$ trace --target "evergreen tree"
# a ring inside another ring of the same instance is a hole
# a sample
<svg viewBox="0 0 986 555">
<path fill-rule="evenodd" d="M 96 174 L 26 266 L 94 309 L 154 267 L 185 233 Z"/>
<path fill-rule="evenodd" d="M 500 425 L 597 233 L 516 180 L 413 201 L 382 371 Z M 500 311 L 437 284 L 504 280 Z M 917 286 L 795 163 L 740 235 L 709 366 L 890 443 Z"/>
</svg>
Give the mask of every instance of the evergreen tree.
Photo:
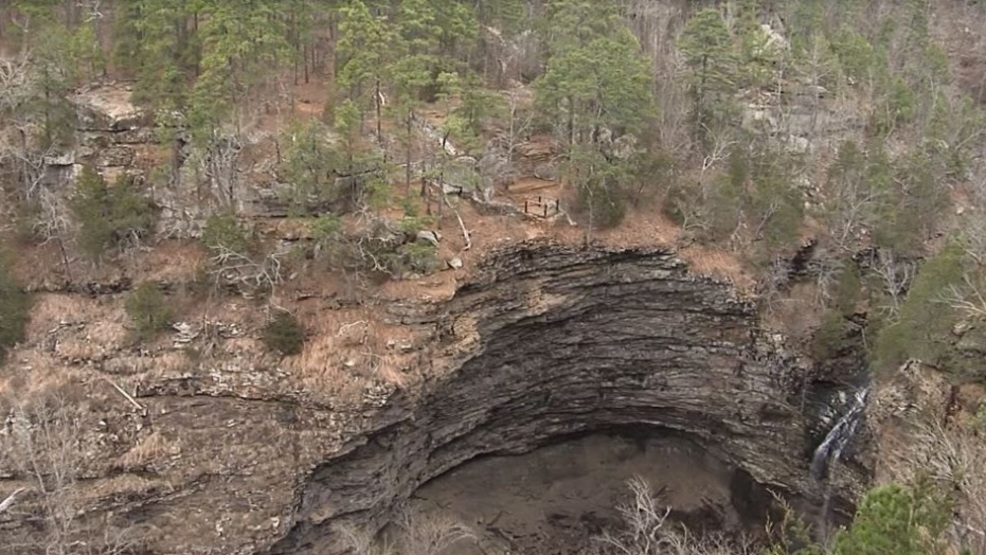
<svg viewBox="0 0 986 555">
<path fill-rule="evenodd" d="M 30 298 L 28 294 L 12 275 L 13 261 L 12 255 L 5 251 L 0 251 L 0 361 L 1 363 L 8 349 L 23 339 L 25 328 L 30 316 Z"/>
<path fill-rule="evenodd" d="M 547 5 L 547 13 L 542 25 L 542 35 L 547 47 L 547 59 L 551 58 L 571 50 L 583 48 L 597 38 L 611 36 L 625 30 L 621 20 L 617 3 L 607 0 L 551 0 Z"/>
<path fill-rule="evenodd" d="M 693 100 L 693 123 L 696 135 L 708 146 L 712 135 L 727 124 L 735 109 L 732 98 L 737 84 L 737 62 L 731 35 L 721 15 L 716 9 L 707 8 L 700 11 L 687 22 L 678 44 L 689 72 L 690 89 Z"/>
<path fill-rule="evenodd" d="M 399 6 L 396 31 L 399 55 L 390 65 L 388 69 L 392 79 L 394 94 L 393 115 L 402 133 L 402 139 L 405 155 L 405 195 L 409 195 L 412 172 L 412 156 L 414 145 L 416 115 L 422 103 L 425 90 L 434 84 L 433 76 L 438 72 L 440 59 L 437 54 L 443 35 L 436 6 L 429 0 L 403 0 Z"/>
<path fill-rule="evenodd" d="M 951 286 L 961 286 L 964 273 L 961 249 L 956 245 L 951 245 L 940 254 L 926 262 L 917 275 L 901 307 L 899 322 L 887 326 L 879 331 L 874 349 L 874 357 L 878 369 L 885 372 L 893 371 L 909 358 L 916 358 L 931 364 L 938 364 L 947 355 L 949 334 L 955 319 L 954 311 L 944 298 Z"/>
<path fill-rule="evenodd" d="M 77 182 L 75 195 L 70 206 L 80 226 L 79 244 L 83 251 L 96 261 L 107 249 L 146 237 L 153 229 L 155 218 L 154 207 L 150 200 L 138 193 L 131 177 L 122 175 L 113 186 L 109 187 L 103 178 L 89 165 L 83 167 L 82 173 Z"/>
<path fill-rule="evenodd" d="M 135 338 L 141 341 L 151 340 L 154 336 L 168 328 L 172 323 L 174 316 L 173 310 L 157 285 L 150 282 L 142 282 L 129 294 L 125 301 L 124 308 L 135 327 Z"/>
<path fill-rule="evenodd" d="M 591 143 L 597 140 L 599 132 L 605 128 L 612 132 L 639 132 L 654 109 L 650 66 L 641 53 L 636 41 L 626 30 L 612 37 L 599 37 L 587 43 L 584 47 L 572 49 L 551 58 L 545 75 L 536 82 L 537 104 L 552 120 L 567 122 L 566 137 L 570 145 Z"/>
<path fill-rule="evenodd" d="M 837 535 L 832 555 L 934 555 L 946 552 L 940 542 L 941 536 L 951 519 L 951 504 L 939 494 L 926 485 L 907 487 L 895 484 L 877 487 L 867 494 L 860 505 L 850 528 Z"/>
<path fill-rule="evenodd" d="M 336 194 L 332 172 L 337 165 L 336 154 L 328 145 L 328 131 L 318 120 L 309 120 L 302 122 L 293 122 L 283 134 L 281 143 L 285 144 L 280 172 L 282 176 L 291 186 L 291 201 L 294 208 L 304 214 L 320 209 L 324 210 L 325 203 L 332 201 Z"/>
<path fill-rule="evenodd" d="M 212 134 L 213 130 L 230 117 L 238 106 L 242 105 L 253 87 L 264 82 L 281 67 L 289 51 L 283 22 L 279 16 L 279 3 L 275 0 L 246 0 L 235 2 L 228 0 L 218 0 L 207 7 L 199 29 L 202 51 L 199 76 L 191 93 L 188 120 L 193 137 L 204 143 Z"/>
<path fill-rule="evenodd" d="M 125 0 L 122 4 L 115 29 L 116 45 L 115 59 L 120 67 L 137 73 L 137 81 L 134 92 L 135 101 L 159 112 L 183 111 L 187 103 L 188 83 L 199 71 L 198 67 L 200 52 L 198 38 L 195 34 L 202 7 L 200 2 L 191 0 Z"/>
<path fill-rule="evenodd" d="M 347 96 L 360 111 L 362 124 L 365 112 L 372 106 L 375 116 L 375 128 L 377 141 L 382 143 L 383 93 L 389 73 L 387 69 L 395 40 L 392 30 L 382 19 L 373 15 L 364 0 L 351 0 L 340 10 L 341 18 L 339 25 L 340 38 L 337 47 L 337 53 L 341 62 L 338 66 L 338 85 L 346 91 Z"/>
</svg>

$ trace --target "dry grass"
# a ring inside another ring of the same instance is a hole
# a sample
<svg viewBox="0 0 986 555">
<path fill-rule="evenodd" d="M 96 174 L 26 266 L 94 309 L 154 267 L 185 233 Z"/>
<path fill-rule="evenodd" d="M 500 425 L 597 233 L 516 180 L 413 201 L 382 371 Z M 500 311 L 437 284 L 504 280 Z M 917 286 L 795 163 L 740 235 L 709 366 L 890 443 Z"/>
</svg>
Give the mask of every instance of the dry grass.
<svg viewBox="0 0 986 555">
<path fill-rule="evenodd" d="M 321 310 L 313 306 L 306 306 L 297 313 L 309 333 L 309 339 L 299 355 L 285 358 L 282 366 L 312 394 L 335 396 L 352 401 L 361 395 L 366 384 L 379 382 L 403 388 L 410 384 L 410 377 L 400 369 L 409 355 L 401 354 L 401 345 L 413 345 L 415 341 L 414 332 L 407 327 L 386 324 L 378 320 L 376 311 L 370 308 L 331 310 Z"/>
<path fill-rule="evenodd" d="M 41 294 L 35 296 L 31 319 L 26 331 L 28 340 L 36 340 L 42 338 L 50 331 L 58 327 L 60 323 L 94 323 L 105 322 L 122 324 L 127 319 L 121 304 L 101 299 L 93 299 L 79 295 L 59 294 Z M 115 331 L 110 328 L 96 330 L 109 334 L 108 336 L 94 335 L 90 329 L 89 335 L 95 340 L 111 339 Z"/>
<path fill-rule="evenodd" d="M 771 304 L 769 309 L 765 315 L 767 326 L 771 329 L 784 330 L 785 334 L 796 340 L 805 341 L 810 340 L 814 332 L 821 324 L 825 311 L 820 298 L 821 292 L 816 282 L 808 283 L 795 283 L 784 297 Z"/>
<path fill-rule="evenodd" d="M 56 395 L 61 395 L 66 392 L 77 393 L 85 391 L 85 385 L 93 372 L 88 368 L 68 365 L 47 353 L 29 346 L 22 346 L 10 352 L 7 363 L 0 365 L 0 397 L 9 397 L 24 401 Z"/>
<path fill-rule="evenodd" d="M 151 479 L 131 474 L 120 474 L 107 479 L 97 481 L 80 489 L 95 498 L 105 498 L 116 495 L 137 496 L 145 496 L 149 492 L 155 489 L 164 487 L 168 491 L 172 486 L 161 480 Z"/>
<path fill-rule="evenodd" d="M 169 440 L 160 433 L 155 431 L 139 440 L 136 445 L 117 459 L 116 466 L 128 471 L 144 470 L 147 466 L 180 453 L 180 445 L 175 441 Z"/>
<path fill-rule="evenodd" d="M 124 354 L 118 354 L 104 361 L 102 368 L 105 373 L 114 375 L 139 376 L 143 375 L 150 376 L 171 376 L 184 374 L 192 368 L 193 363 L 184 350 L 167 350 L 157 353 L 153 356 L 131 356 Z"/>
<path fill-rule="evenodd" d="M 746 293 L 752 292 L 756 284 L 756 280 L 751 276 L 738 258 L 728 251 L 716 250 L 697 245 L 692 245 L 679 251 L 679 256 L 688 263 L 689 269 L 694 273 L 716 277 L 728 280 L 741 292 Z"/>
<path fill-rule="evenodd" d="M 135 282 L 150 281 L 172 283 L 193 282 L 207 262 L 208 256 L 207 251 L 196 242 L 163 241 L 148 251 L 142 252 L 135 260 L 133 266 L 133 278 Z"/>
</svg>

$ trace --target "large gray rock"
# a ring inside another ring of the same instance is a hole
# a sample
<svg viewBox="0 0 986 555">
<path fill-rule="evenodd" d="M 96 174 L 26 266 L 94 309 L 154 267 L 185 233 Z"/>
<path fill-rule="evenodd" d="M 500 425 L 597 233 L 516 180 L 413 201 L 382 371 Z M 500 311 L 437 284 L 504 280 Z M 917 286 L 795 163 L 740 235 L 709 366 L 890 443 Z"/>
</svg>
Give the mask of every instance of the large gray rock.
<svg viewBox="0 0 986 555">
<path fill-rule="evenodd" d="M 335 553 L 333 529 L 344 523 L 381 524 L 390 509 L 408 498 L 422 484 L 483 453 L 522 453 L 556 437 L 627 425 L 647 426 L 682 433 L 756 482 L 810 497 L 821 495 L 808 478 L 804 422 L 796 405 L 798 369 L 771 337 L 759 333 L 755 306 L 737 300 L 727 285 L 689 275 L 671 253 L 659 250 L 627 251 L 586 250 L 537 244 L 504 249 L 481 266 L 479 276 L 436 313 L 401 310 L 401 322 L 433 322 L 439 331 L 435 351 L 453 354 L 446 374 L 422 395 L 396 395 L 354 450 L 320 465 L 306 480 L 289 533 L 271 549 L 274 554 Z"/>
<path fill-rule="evenodd" d="M 148 115 L 134 105 L 131 98 L 132 94 L 128 87 L 120 86 L 97 86 L 81 91 L 69 99 L 76 107 L 79 128 L 88 131 L 108 131 L 115 132 L 130 131 L 151 124 Z"/>
</svg>

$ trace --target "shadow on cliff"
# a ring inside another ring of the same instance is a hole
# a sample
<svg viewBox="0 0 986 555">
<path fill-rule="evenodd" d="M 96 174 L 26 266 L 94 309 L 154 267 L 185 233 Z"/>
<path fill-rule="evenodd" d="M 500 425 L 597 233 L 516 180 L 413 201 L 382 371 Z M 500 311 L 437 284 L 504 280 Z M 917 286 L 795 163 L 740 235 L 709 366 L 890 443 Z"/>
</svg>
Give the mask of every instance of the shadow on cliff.
<svg viewBox="0 0 986 555">
<path fill-rule="evenodd" d="M 729 469 L 722 481 L 728 494 L 722 504 L 738 515 L 759 514 L 767 488 L 814 504 L 823 497 L 821 486 L 808 476 L 809 426 L 800 405 L 805 368 L 785 347 L 782 339 L 761 329 L 754 304 L 737 298 L 730 285 L 693 274 L 668 250 L 575 248 L 539 242 L 508 247 L 488 258 L 473 281 L 460 288 L 453 300 L 430 313 L 405 316 L 436 328 L 433 363 L 450 368 L 420 392 L 402 392 L 394 396 L 346 452 L 313 470 L 299 496 L 291 530 L 269 552 L 274 554 L 331 553 L 334 527 L 348 522 L 380 529 L 395 506 L 405 503 L 421 486 L 477 457 L 526 453 L 559 439 L 608 429 L 660 429 L 684 438 L 702 454 Z"/>
</svg>

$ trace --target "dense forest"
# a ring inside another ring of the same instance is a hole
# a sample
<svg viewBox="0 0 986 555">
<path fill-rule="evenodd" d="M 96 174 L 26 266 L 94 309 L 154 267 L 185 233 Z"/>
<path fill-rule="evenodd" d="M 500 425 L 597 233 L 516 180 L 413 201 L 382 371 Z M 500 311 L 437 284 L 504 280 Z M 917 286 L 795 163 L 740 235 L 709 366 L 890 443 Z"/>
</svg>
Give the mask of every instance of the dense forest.
<svg viewBox="0 0 986 555">
<path fill-rule="evenodd" d="M 305 348 L 305 322 L 278 304 L 289 275 L 332 273 L 360 300 L 380 284 L 463 264 L 440 256 L 435 228 L 445 221 L 469 248 L 483 211 L 504 210 L 503 193 L 530 175 L 559 185 L 553 199 L 536 207 L 560 227 L 576 225 L 585 245 L 651 220 L 672 222 L 678 245 L 725 253 L 736 260 L 767 320 L 796 339 L 817 361 L 838 361 L 859 350 L 877 377 L 892 375 L 906 360 L 921 359 L 957 384 L 984 383 L 986 342 L 986 172 L 981 154 L 986 143 L 986 8 L 971 0 L 731 0 L 727 2 L 658 2 L 651 0 L 0 0 L 0 235 L 0 355 L 23 341 L 32 306 L 31 274 L 44 273 L 71 290 L 114 267 L 126 273 L 136 256 L 167 240 L 193 244 L 207 253 L 195 295 L 247 294 L 268 304 L 263 339 L 270 351 L 293 356 Z M 939 491 L 925 482 L 878 488 L 861 504 L 857 522 L 830 544 L 797 553 L 951 553 L 948 515 L 974 493 Z M 85 145 L 80 137 L 92 129 L 79 104 L 89 90 L 125 89 L 139 114 L 124 132 L 142 132 L 140 154 L 113 173 L 99 159 L 111 145 Z M 150 278 L 128 289 L 126 304 L 135 343 L 150 341 L 181 318 L 180 310 Z M 978 441 L 985 411 L 962 431 L 964 441 Z M 289 241 L 269 224 L 276 219 L 301 229 Z M 793 540 L 772 553 L 795 552 L 802 544 Z M 484 210 L 465 210 L 468 197 Z"/>
</svg>

